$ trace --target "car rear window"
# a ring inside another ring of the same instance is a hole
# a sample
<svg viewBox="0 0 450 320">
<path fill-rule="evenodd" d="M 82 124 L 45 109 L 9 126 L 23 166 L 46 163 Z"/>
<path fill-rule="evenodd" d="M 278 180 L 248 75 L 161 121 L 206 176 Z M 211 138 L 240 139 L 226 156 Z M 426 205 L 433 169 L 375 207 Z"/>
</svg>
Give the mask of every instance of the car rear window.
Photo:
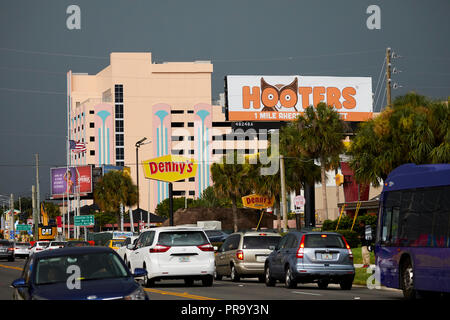
<svg viewBox="0 0 450 320">
<path fill-rule="evenodd" d="M 50 245 L 53 246 L 61 246 L 65 244 L 64 242 L 54 242 Z"/>
<path fill-rule="evenodd" d="M 115 247 L 119 247 L 123 246 L 124 242 L 125 241 L 112 241 L 112 246 Z"/>
<path fill-rule="evenodd" d="M 25 243 L 21 242 L 23 243 L 16 243 L 16 245 L 14 246 L 19 247 L 28 247 L 31 245 L 29 243 Z"/>
<path fill-rule="evenodd" d="M 48 247 L 49 246 L 49 242 L 38 242 L 38 246 L 44 247 Z"/>
<path fill-rule="evenodd" d="M 269 249 L 270 246 L 276 246 L 280 240 L 282 238 L 278 236 L 244 236 L 243 247 L 243 249 Z"/>
<path fill-rule="evenodd" d="M 309 235 L 305 235 L 305 248 L 345 248 L 345 244 L 344 243 L 341 236 L 337 235 L 323 234 L 313 234 Z"/>
<path fill-rule="evenodd" d="M 158 240 L 158 244 L 166 246 L 196 246 L 209 243 L 209 241 L 203 231 L 171 231 L 169 232 L 160 232 Z"/>
<path fill-rule="evenodd" d="M 3 247 L 7 247 L 11 246 L 11 243 L 8 241 L 0 241 L 0 246 Z"/>
</svg>

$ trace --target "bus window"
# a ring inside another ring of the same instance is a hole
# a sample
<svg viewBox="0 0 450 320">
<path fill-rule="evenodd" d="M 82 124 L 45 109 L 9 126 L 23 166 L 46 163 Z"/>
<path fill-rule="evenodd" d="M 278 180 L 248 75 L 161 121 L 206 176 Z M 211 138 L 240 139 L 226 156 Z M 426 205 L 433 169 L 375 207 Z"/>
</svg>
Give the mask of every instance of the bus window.
<svg viewBox="0 0 450 320">
<path fill-rule="evenodd" d="M 382 232 L 381 239 L 382 243 L 385 243 L 389 241 L 390 234 L 389 233 L 391 224 L 392 212 L 392 208 L 385 208 L 383 219 Z"/>
<path fill-rule="evenodd" d="M 396 244 L 398 244 L 400 239 L 398 238 L 399 224 L 399 220 L 400 208 L 396 207 L 395 206 L 392 210 L 391 227 L 391 243 Z"/>
</svg>

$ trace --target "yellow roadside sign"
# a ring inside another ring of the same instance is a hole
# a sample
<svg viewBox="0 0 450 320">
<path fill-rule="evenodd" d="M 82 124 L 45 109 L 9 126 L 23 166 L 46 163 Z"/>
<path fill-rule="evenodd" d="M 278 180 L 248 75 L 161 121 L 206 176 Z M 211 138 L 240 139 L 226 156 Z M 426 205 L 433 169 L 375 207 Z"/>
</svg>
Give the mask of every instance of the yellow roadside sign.
<svg viewBox="0 0 450 320">
<path fill-rule="evenodd" d="M 142 165 L 144 169 L 144 174 L 145 178 L 163 181 L 168 182 L 172 182 L 193 177 L 196 176 L 197 166 L 193 159 L 175 155 L 166 155 L 161 157 L 155 158 L 148 160 L 142 161 Z"/>
<path fill-rule="evenodd" d="M 271 198 L 266 196 L 256 195 L 258 194 L 253 194 L 246 196 L 242 197 L 242 200 L 244 207 L 254 208 L 255 209 L 262 209 L 272 207 L 274 204 L 275 198 L 272 196 Z"/>
</svg>

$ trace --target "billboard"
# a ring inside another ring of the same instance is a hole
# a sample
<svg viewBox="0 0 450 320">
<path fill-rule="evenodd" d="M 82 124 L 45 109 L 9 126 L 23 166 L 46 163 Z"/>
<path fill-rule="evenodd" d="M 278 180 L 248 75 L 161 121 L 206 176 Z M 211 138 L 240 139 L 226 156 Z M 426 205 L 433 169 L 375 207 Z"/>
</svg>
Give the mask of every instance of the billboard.
<svg viewBox="0 0 450 320">
<path fill-rule="evenodd" d="M 92 181 L 92 166 L 79 166 L 75 167 L 68 167 L 50 168 L 51 180 L 51 196 L 54 198 L 60 198 L 68 194 L 72 196 L 76 194 L 79 191 L 81 195 L 85 195 L 93 192 Z"/>
<path fill-rule="evenodd" d="M 227 120 L 232 121 L 293 121 L 309 106 L 324 102 L 335 107 L 344 121 L 364 121 L 370 119 L 373 111 L 372 100 L 372 81 L 370 77 L 343 77 L 303 76 L 296 75 L 288 76 L 232 76 L 226 76 L 227 100 Z"/>
</svg>

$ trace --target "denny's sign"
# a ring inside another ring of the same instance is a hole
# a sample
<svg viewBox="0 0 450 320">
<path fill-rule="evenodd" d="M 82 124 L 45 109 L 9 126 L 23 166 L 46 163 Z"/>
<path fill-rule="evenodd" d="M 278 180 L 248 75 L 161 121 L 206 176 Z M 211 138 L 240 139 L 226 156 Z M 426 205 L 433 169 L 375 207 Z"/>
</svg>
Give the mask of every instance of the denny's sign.
<svg viewBox="0 0 450 320">
<path fill-rule="evenodd" d="M 144 170 L 144 175 L 146 178 L 168 182 L 172 182 L 193 177 L 196 175 L 197 169 L 197 165 L 192 159 L 174 155 L 168 155 L 144 161 L 142 163 Z"/>
<path fill-rule="evenodd" d="M 246 196 L 242 197 L 242 200 L 244 207 L 254 208 L 255 209 L 263 209 L 271 207 L 274 205 L 274 197 L 270 197 L 258 195 L 256 194 Z"/>
</svg>

